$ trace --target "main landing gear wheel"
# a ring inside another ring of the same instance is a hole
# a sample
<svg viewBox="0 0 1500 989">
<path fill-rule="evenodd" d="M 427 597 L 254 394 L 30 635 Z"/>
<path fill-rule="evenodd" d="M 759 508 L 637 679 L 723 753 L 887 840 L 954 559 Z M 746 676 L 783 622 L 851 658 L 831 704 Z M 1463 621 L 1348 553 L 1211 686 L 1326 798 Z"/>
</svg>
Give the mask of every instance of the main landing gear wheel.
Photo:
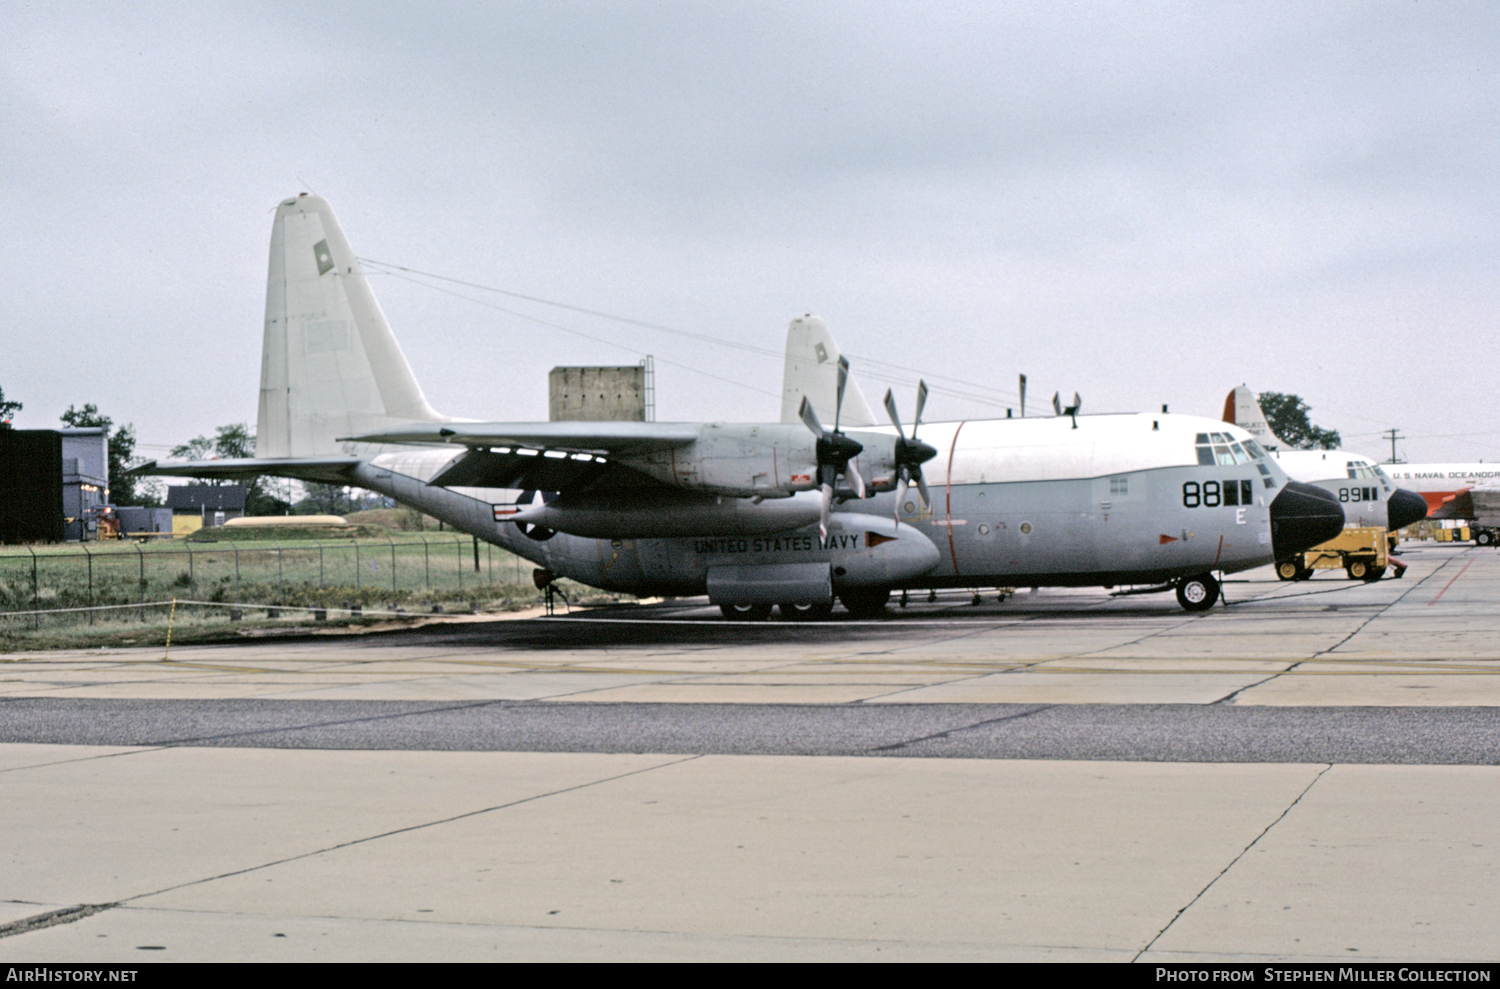
<svg viewBox="0 0 1500 989">
<path fill-rule="evenodd" d="M 720 610 L 726 619 L 741 621 L 762 621 L 769 618 L 772 606 L 768 604 L 720 604 Z"/>
<path fill-rule="evenodd" d="M 858 619 L 874 619 L 884 614 L 891 593 L 889 589 L 847 591 L 840 595 L 840 601 L 852 616 Z"/>
<path fill-rule="evenodd" d="M 778 607 L 783 619 L 790 621 L 822 621 L 828 618 L 832 612 L 833 604 L 829 603 L 781 603 Z"/>
<path fill-rule="evenodd" d="M 1195 576 L 1183 578 L 1177 582 L 1176 595 L 1181 606 L 1189 612 L 1205 611 L 1212 607 L 1219 599 L 1220 587 L 1219 582 L 1208 573 Z"/>
<path fill-rule="evenodd" d="M 1475 544 L 1482 547 L 1494 545 L 1496 541 L 1496 537 L 1495 533 L 1489 530 L 1480 530 L 1474 537 Z"/>
</svg>

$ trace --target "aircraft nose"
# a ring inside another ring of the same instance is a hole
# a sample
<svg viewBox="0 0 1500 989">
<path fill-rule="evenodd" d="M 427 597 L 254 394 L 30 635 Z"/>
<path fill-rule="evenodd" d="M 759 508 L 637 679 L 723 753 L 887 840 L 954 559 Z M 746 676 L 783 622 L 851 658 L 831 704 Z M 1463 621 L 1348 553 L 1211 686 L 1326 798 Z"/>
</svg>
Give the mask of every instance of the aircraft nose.
<svg viewBox="0 0 1500 989">
<path fill-rule="evenodd" d="M 1388 500 L 1388 529 L 1392 532 L 1421 520 L 1427 516 L 1428 506 L 1423 496 L 1410 490 L 1397 488 Z"/>
<path fill-rule="evenodd" d="M 1341 533 L 1345 522 L 1343 509 L 1331 493 L 1312 485 L 1289 480 L 1270 506 L 1273 551 L 1277 560 L 1282 560 L 1334 538 Z"/>
</svg>

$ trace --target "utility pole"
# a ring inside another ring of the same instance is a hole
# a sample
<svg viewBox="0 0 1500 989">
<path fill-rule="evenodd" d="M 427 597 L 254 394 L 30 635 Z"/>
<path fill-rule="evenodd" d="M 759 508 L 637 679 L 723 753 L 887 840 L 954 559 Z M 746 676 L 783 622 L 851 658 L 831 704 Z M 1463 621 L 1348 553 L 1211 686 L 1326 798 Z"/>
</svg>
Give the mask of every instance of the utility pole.
<svg viewBox="0 0 1500 989">
<path fill-rule="evenodd" d="M 1387 463 L 1395 464 L 1402 462 L 1397 458 L 1396 447 L 1396 440 L 1405 438 L 1400 436 L 1396 427 L 1384 432 L 1383 435 L 1390 439 L 1391 443 L 1391 456 Z"/>
</svg>

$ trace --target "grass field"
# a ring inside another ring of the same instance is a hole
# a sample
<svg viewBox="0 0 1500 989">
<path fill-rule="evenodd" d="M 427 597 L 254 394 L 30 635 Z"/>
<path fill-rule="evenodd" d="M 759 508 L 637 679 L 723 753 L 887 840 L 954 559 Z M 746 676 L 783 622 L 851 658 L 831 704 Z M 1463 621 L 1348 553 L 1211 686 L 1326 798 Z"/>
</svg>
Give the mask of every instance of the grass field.
<svg viewBox="0 0 1500 989">
<path fill-rule="evenodd" d="M 376 611 L 426 613 L 436 605 L 446 610 L 503 610 L 531 607 L 543 599 L 531 580 L 532 564 L 500 548 L 480 543 L 477 563 L 473 539 L 456 533 L 396 533 L 380 538 L 289 538 L 289 534 L 229 541 L 171 540 L 148 544 L 123 542 L 0 548 L 0 650 L 51 648 L 103 642 L 123 636 L 142 643 L 163 639 L 173 600 L 178 601 L 174 623 L 188 639 L 217 634 L 238 634 L 246 621 L 313 622 L 314 614 L 294 609 L 325 609 L 327 622 L 370 620 L 350 617 L 349 608 L 359 606 L 367 615 Z M 598 593 L 578 585 L 563 586 L 568 598 L 575 602 Z M 265 617 L 272 606 L 282 610 L 276 619 Z"/>
</svg>

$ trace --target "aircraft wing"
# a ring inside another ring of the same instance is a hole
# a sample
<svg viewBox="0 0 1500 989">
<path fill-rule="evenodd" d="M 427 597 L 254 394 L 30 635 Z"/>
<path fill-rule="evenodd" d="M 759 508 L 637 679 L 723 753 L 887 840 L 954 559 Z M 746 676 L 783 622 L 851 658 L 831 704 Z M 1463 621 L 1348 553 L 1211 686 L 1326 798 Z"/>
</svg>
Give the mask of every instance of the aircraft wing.
<svg viewBox="0 0 1500 989">
<path fill-rule="evenodd" d="M 394 430 L 341 438 L 348 441 L 384 444 L 457 444 L 475 448 L 514 447 L 595 455 L 637 453 L 687 446 L 699 440 L 700 430 L 696 425 L 627 421 L 558 421 L 524 423 L 474 422 L 418 423 Z"/>
<path fill-rule="evenodd" d="M 130 475 L 194 477 L 212 480 L 249 480 L 260 475 L 272 475 L 322 483 L 342 484 L 349 483 L 349 475 L 360 462 L 359 458 L 350 456 L 215 459 L 200 461 L 151 461 L 126 471 Z"/>
<path fill-rule="evenodd" d="M 659 483 L 613 461 L 614 457 L 643 455 L 688 446 L 700 440 L 701 427 L 696 424 L 666 424 L 632 421 L 569 421 L 517 423 L 452 421 L 437 423 L 416 423 L 396 429 L 346 438 L 354 442 L 380 444 L 442 444 L 468 447 L 465 453 L 427 482 L 433 486 L 530 489 L 556 491 L 585 490 L 606 479 L 611 486 L 655 486 Z"/>
</svg>

